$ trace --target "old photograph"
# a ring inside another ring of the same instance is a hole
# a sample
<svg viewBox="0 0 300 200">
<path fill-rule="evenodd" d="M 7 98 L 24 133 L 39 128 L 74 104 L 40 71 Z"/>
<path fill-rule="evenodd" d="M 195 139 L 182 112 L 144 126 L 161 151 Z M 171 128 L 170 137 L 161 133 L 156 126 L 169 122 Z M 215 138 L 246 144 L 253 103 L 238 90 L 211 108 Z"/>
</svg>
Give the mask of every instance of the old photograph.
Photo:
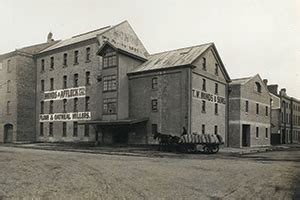
<svg viewBox="0 0 300 200">
<path fill-rule="evenodd" d="M 43 0 L 0 0 L 1 33 L 0 44 L 0 200 L 13 199 L 126 199 L 130 200 L 141 199 L 192 199 L 199 200 L 214 199 L 260 199 L 265 200 L 300 199 L 300 0 L 279 1 L 265 0 L 155 0 L 151 1 L 139 0 Z"/>
</svg>

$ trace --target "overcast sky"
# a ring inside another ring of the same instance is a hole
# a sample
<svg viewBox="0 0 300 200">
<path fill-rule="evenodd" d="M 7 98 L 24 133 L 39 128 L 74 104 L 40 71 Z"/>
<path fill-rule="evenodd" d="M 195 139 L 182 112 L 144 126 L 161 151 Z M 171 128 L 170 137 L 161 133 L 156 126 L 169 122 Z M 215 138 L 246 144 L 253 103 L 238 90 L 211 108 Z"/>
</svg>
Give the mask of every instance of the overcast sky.
<svg viewBox="0 0 300 200">
<path fill-rule="evenodd" d="M 248 77 L 259 73 L 262 78 L 267 78 L 271 84 L 276 83 L 282 88 L 287 88 L 287 93 L 300 99 L 300 0 L 222 0 L 112 0 L 19 0 L 0 0 L 0 35 L 0 54 L 33 44 L 45 42 L 48 32 L 52 31 L 55 39 L 63 39 L 108 25 L 114 25 L 127 19 L 150 53 L 152 53 L 210 42 L 214 42 L 231 78 Z"/>
</svg>

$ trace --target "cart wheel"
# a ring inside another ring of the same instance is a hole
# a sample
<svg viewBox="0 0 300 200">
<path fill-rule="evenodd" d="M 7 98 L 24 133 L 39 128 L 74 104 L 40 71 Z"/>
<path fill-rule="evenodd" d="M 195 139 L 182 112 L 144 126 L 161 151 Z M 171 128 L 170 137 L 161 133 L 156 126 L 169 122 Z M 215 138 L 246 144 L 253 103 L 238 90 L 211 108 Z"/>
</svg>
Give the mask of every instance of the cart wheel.
<svg viewBox="0 0 300 200">
<path fill-rule="evenodd" d="M 213 152 L 216 153 L 219 151 L 219 145 L 216 145 Z"/>
<path fill-rule="evenodd" d="M 205 154 L 209 153 L 209 149 L 208 146 L 205 145 L 203 148 L 204 153 L 207 153 Z"/>
</svg>

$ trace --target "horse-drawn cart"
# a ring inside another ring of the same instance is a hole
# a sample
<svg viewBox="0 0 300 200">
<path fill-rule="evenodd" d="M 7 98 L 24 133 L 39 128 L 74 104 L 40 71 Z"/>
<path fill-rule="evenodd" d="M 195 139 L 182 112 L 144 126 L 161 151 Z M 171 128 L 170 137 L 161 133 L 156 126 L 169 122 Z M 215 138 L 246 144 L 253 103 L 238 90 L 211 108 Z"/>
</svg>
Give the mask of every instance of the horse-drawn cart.
<svg viewBox="0 0 300 200">
<path fill-rule="evenodd" d="M 158 133 L 154 134 L 154 139 L 158 139 L 159 141 L 159 150 L 166 151 L 176 151 L 192 153 L 198 152 L 209 153 L 216 153 L 219 151 L 219 147 L 222 143 L 223 144 L 221 135 L 203 134 L 199 134 L 195 133 L 189 134 L 185 134 L 180 137 Z"/>
<path fill-rule="evenodd" d="M 198 134 L 194 133 L 192 134 L 188 134 L 181 136 L 178 142 L 179 147 L 181 151 L 190 152 L 197 152 L 212 153 L 216 153 L 219 151 L 219 147 L 222 143 L 223 145 L 222 139 L 219 135 L 205 134 Z"/>
</svg>

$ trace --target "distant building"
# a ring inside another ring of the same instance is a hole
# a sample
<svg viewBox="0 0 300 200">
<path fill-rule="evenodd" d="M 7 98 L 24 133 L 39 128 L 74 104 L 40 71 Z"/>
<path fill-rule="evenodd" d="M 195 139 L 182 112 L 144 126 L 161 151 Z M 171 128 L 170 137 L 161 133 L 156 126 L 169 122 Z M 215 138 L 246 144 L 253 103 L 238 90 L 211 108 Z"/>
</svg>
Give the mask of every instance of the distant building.
<svg viewBox="0 0 300 200">
<path fill-rule="evenodd" d="M 271 97 L 267 88 L 267 87 L 258 74 L 256 76 L 238 79 L 233 79 L 229 86 L 230 87 L 229 98 L 229 137 L 228 142 L 231 147 L 243 147 L 266 146 L 270 146 L 270 131 L 271 109 Z"/>
<path fill-rule="evenodd" d="M 35 98 L 36 93 L 35 89 L 36 83 L 35 68 L 36 70 L 34 55 L 40 51 L 56 43 L 51 40 L 49 42 L 23 48 L 4 54 L 0 55 L 0 142 L 35 141 L 36 132 L 35 131 L 36 122 L 35 121 L 36 117 L 35 112 L 36 107 Z"/>
<path fill-rule="evenodd" d="M 268 87 L 271 93 L 275 96 L 280 99 L 280 108 L 278 109 L 274 109 L 272 112 L 274 116 L 273 118 L 272 116 L 272 125 L 274 126 L 272 130 L 274 138 L 274 144 L 298 143 L 300 142 L 300 101 L 297 99 L 293 97 L 288 96 L 286 90 L 287 89 L 281 89 L 278 93 L 278 85 L 268 85 Z"/>
</svg>

